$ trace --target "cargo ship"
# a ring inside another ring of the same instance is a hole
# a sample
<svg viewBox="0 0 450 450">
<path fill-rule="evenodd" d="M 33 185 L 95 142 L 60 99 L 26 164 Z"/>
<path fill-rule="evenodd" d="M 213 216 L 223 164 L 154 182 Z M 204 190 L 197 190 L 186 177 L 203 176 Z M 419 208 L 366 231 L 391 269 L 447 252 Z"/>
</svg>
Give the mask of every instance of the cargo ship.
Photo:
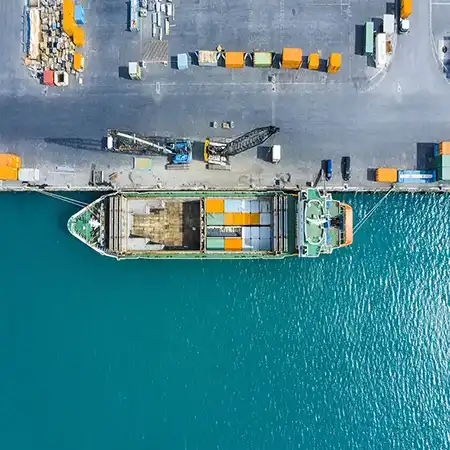
<svg viewBox="0 0 450 450">
<path fill-rule="evenodd" d="M 334 249 L 351 245 L 353 238 L 353 216 L 351 207 L 314 188 L 293 193 L 288 191 L 242 192 L 198 192 L 194 191 L 148 192 L 118 192 L 105 195 L 83 208 L 69 219 L 68 228 L 71 234 L 102 255 L 118 259 L 157 258 L 210 259 L 284 258 L 288 256 L 317 257 L 323 254 L 331 254 Z"/>
</svg>

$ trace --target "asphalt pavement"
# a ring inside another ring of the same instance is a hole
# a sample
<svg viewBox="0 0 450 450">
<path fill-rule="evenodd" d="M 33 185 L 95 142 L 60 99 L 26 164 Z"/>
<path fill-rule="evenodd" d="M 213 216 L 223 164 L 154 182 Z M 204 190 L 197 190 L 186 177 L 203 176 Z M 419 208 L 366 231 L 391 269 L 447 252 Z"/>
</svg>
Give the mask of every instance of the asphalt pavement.
<svg viewBox="0 0 450 450">
<path fill-rule="evenodd" d="M 358 25 L 385 12 L 386 3 L 380 1 L 354 2 L 307 2 L 273 1 L 265 8 L 253 0 L 247 0 L 239 10 L 236 0 L 216 2 L 196 0 L 190 15 L 179 7 L 169 42 L 170 53 L 188 52 L 221 44 L 231 50 L 280 50 L 284 46 L 301 46 L 305 51 L 321 50 L 323 56 L 334 50 L 343 52 L 343 70 L 335 76 L 303 70 L 295 71 L 260 70 L 248 67 L 240 71 L 193 67 L 185 73 L 161 65 L 150 69 L 141 83 L 119 78 L 118 67 L 125 64 L 133 49 L 139 48 L 139 37 L 124 30 L 122 2 L 88 2 L 86 8 L 87 61 L 84 85 L 61 90 L 41 88 L 31 79 L 20 62 L 20 25 L 14 24 L 9 15 L 21 13 L 20 1 L 0 0 L 0 11 L 4 27 L 0 29 L 0 51 L 7 55 L 8 66 L 0 70 L 0 151 L 12 151 L 22 156 L 24 167 L 40 167 L 43 183 L 64 188 L 82 188 L 87 186 L 92 165 L 108 174 L 118 172 L 116 188 L 243 188 L 279 185 L 302 186 L 315 179 L 323 159 L 333 159 L 336 170 L 330 187 L 342 187 L 339 169 L 341 156 L 352 157 L 352 177 L 349 188 L 377 187 L 372 180 L 374 167 L 423 168 L 429 166 L 430 143 L 449 139 L 447 106 L 450 99 L 450 91 L 437 55 L 428 2 L 415 2 L 410 34 L 398 36 L 393 59 L 386 71 L 378 72 L 358 52 Z M 200 143 L 195 148 L 193 166 L 187 171 L 166 171 L 163 158 L 153 157 L 151 171 L 132 170 L 132 157 L 115 155 L 102 151 L 102 139 L 107 128 L 123 128 L 146 134 L 188 137 Z M 206 137 L 232 133 L 208 127 L 211 120 L 233 120 L 236 125 L 233 134 L 243 133 L 255 127 L 274 124 L 282 129 L 272 142 L 282 145 L 282 161 L 276 166 L 267 161 L 265 149 L 255 149 L 233 158 L 231 172 L 208 171 L 201 160 L 201 141 Z M 268 80 L 270 73 L 278 73 L 275 89 Z M 120 29 L 113 33 L 111 25 Z M 3 189 L 12 187 L 4 182 Z"/>
</svg>

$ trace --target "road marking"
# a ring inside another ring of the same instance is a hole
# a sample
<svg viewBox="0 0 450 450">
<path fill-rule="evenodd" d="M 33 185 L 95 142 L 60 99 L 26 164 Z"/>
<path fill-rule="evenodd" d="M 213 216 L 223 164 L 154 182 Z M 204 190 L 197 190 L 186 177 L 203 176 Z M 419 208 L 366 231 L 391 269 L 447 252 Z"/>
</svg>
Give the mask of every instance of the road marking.
<svg viewBox="0 0 450 450">
<path fill-rule="evenodd" d="M 450 2 L 436 2 L 434 1 L 430 3 L 433 5 L 439 5 L 446 6 L 450 6 Z"/>
<path fill-rule="evenodd" d="M 159 95 L 160 93 L 160 86 L 161 86 L 160 82 L 156 82 L 156 94 Z"/>
</svg>

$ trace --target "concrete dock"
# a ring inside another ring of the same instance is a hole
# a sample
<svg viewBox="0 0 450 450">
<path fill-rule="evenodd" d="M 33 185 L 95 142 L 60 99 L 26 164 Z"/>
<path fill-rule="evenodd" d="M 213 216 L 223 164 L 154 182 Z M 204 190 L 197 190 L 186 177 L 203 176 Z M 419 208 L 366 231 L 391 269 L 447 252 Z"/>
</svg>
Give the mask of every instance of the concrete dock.
<svg viewBox="0 0 450 450">
<path fill-rule="evenodd" d="M 169 65 L 147 65 L 141 81 L 131 81 L 122 76 L 121 71 L 131 60 L 138 60 L 147 31 L 132 33 L 126 31 L 127 5 L 119 0 L 85 0 L 86 35 L 84 84 L 64 88 L 50 88 L 39 85 L 28 73 L 22 62 L 23 57 L 21 41 L 23 0 L 0 0 L 0 51 L 4 59 L 0 75 L 0 151 L 15 153 L 22 157 L 23 166 L 40 168 L 40 183 L 54 189 L 88 189 L 92 168 L 103 170 L 107 181 L 111 173 L 119 175 L 111 187 L 119 189 L 256 188 L 279 186 L 304 186 L 316 179 L 322 159 L 333 159 L 335 169 L 329 189 L 341 189 L 344 183 L 340 173 L 341 156 L 351 156 L 352 174 L 348 189 L 375 189 L 379 187 L 373 180 L 374 167 L 428 168 L 432 143 L 450 139 L 449 113 L 450 93 L 445 62 L 439 47 L 444 41 L 443 18 L 450 15 L 448 3 L 414 2 L 410 34 L 397 36 L 392 60 L 386 70 L 376 70 L 361 52 L 362 27 L 366 21 L 382 17 L 386 10 L 386 2 L 381 0 L 339 1 L 285 0 L 264 2 L 227 0 L 218 3 L 205 0 L 195 0 L 186 4 L 175 1 L 176 19 L 168 37 L 170 55 L 202 49 L 213 49 L 219 44 L 228 50 L 250 51 L 254 49 L 280 52 L 283 47 L 302 47 L 304 55 L 318 51 L 325 60 L 331 52 L 342 52 L 343 66 L 337 74 L 299 70 L 259 69 L 248 67 L 241 70 L 192 66 L 182 73 Z M 166 171 L 164 157 L 153 157 L 151 171 L 133 170 L 133 157 L 102 152 L 102 141 L 108 128 L 128 129 L 141 134 L 190 138 L 198 143 L 194 148 L 194 161 L 188 171 Z M 276 166 L 267 161 L 264 148 L 251 150 L 233 158 L 231 172 L 209 171 L 204 166 L 201 143 L 207 137 L 236 135 L 270 123 L 282 129 L 273 141 L 282 147 L 282 160 Z M 210 121 L 234 120 L 236 127 L 233 131 L 210 128 Z M 1 190 L 22 189 L 21 183 L 0 182 Z M 274 87 L 268 78 L 273 73 L 278 77 Z M 142 28 L 151 26 L 148 17 Z"/>
</svg>

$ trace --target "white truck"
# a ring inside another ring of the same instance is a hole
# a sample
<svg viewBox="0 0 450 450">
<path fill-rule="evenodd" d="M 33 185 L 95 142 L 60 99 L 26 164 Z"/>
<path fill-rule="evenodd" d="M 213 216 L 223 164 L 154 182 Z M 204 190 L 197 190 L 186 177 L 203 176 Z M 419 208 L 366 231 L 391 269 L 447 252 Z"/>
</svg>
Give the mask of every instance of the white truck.
<svg viewBox="0 0 450 450">
<path fill-rule="evenodd" d="M 386 67 L 387 63 L 387 58 L 386 37 L 386 33 L 377 33 L 375 40 L 375 62 L 376 68 L 381 69 Z"/>
</svg>

